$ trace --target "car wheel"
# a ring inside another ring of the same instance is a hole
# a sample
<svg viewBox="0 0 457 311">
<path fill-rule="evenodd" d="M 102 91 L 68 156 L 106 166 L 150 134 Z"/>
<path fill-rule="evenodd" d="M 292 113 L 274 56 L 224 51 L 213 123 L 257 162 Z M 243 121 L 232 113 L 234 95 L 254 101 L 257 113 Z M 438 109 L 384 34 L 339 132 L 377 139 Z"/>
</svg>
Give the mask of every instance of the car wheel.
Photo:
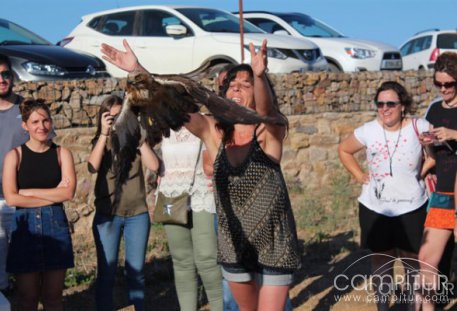
<svg viewBox="0 0 457 311">
<path fill-rule="evenodd" d="M 328 66 L 328 71 L 331 72 L 340 72 L 342 71 L 338 66 L 333 63 L 330 63 L 329 61 Z"/>
</svg>

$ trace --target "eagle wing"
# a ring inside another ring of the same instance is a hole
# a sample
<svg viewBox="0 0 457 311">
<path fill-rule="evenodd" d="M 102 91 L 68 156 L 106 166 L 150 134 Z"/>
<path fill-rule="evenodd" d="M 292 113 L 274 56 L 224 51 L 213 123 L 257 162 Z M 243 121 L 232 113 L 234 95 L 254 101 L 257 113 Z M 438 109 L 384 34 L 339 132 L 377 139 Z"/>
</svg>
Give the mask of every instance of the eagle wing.
<svg viewBox="0 0 457 311">
<path fill-rule="evenodd" d="M 216 119 L 227 124 L 234 124 L 238 123 L 245 124 L 251 124 L 266 123 L 280 125 L 285 125 L 284 119 L 280 117 L 262 116 L 258 115 L 255 111 L 240 105 L 229 99 L 220 96 L 193 80 L 182 75 L 161 75 L 155 78 L 155 79 L 165 84 L 173 85 L 184 88 L 185 92 L 192 98 L 196 104 L 206 106 Z"/>
<path fill-rule="evenodd" d="M 177 130 L 190 120 L 189 113 L 198 112 L 202 105 L 206 106 L 218 121 L 228 124 L 233 124 L 237 123 L 250 124 L 266 123 L 283 125 L 284 121 L 281 117 L 260 116 L 255 111 L 239 105 L 231 100 L 219 96 L 214 92 L 209 90 L 195 81 L 182 75 L 152 75 L 144 73 L 137 73 L 128 75 L 125 99 L 120 113 L 114 124 L 111 134 L 113 149 L 113 167 L 116 177 L 116 186 L 113 205 L 118 205 L 122 191 L 122 187 L 128 179 L 130 170 L 133 162 L 138 153 L 138 149 L 145 141 L 152 147 L 161 141 L 163 136 L 168 137 L 171 130 Z"/>
</svg>

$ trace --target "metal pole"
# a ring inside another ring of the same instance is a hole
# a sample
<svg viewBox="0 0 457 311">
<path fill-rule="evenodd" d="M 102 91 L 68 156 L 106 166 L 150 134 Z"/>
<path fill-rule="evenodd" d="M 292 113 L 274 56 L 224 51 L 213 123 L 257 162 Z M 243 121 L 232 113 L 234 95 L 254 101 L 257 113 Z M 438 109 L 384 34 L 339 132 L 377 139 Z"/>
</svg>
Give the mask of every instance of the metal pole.
<svg viewBox="0 0 457 311">
<path fill-rule="evenodd" d="M 241 63 L 245 62 L 244 61 L 244 28 L 243 9 L 243 4 L 242 0 L 239 0 L 239 9 L 240 27 L 240 36 L 241 54 Z"/>
</svg>

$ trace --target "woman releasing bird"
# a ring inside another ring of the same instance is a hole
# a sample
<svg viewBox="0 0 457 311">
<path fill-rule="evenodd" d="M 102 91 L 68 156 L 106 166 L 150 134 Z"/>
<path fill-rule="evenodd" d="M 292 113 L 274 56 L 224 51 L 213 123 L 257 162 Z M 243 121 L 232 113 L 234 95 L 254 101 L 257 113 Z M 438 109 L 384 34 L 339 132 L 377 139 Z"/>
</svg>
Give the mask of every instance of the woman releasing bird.
<svg viewBox="0 0 457 311">
<path fill-rule="evenodd" d="M 174 132 L 191 119 L 188 113 L 196 113 L 201 105 L 205 105 L 208 109 L 221 124 L 232 125 L 236 123 L 251 124 L 265 123 L 283 125 L 285 120 L 276 116 L 260 116 L 253 110 L 233 103 L 233 101 L 222 97 L 200 85 L 195 81 L 182 75 L 150 75 L 142 68 L 135 65 L 134 69 L 128 77 L 125 97 L 122 110 L 113 127 L 112 136 L 114 159 L 114 168 L 116 175 L 116 191 L 114 204 L 116 205 L 120 196 L 121 186 L 126 182 L 131 165 L 136 155 L 137 149 L 145 140 L 151 147 L 161 141 L 162 136 L 169 137 L 171 128 Z M 110 47 L 104 44 L 102 50 L 105 59 L 112 62 Z M 124 47 L 131 52 L 130 48 L 124 39 Z"/>
<path fill-rule="evenodd" d="M 287 119 L 279 111 L 276 100 L 266 74 L 267 66 L 266 39 L 257 53 L 250 43 L 251 66 L 245 64 L 236 66 L 229 71 L 224 81 L 223 95 L 233 101 L 227 101 L 229 111 L 243 107 L 260 115 L 258 121 L 247 124 L 225 124 L 212 117 L 196 113 L 189 113 L 190 119 L 185 125 L 187 129 L 204 142 L 210 159 L 214 162 L 214 181 L 216 192 L 216 203 L 218 218 L 218 261 L 222 266 L 224 275 L 241 310 L 283 310 L 293 274 L 300 264 L 295 223 L 287 190 L 280 166 L 284 138 L 287 132 Z M 125 53 L 105 44 L 101 45 L 104 59 L 129 72 L 141 68 L 134 53 L 124 40 Z"/>
</svg>

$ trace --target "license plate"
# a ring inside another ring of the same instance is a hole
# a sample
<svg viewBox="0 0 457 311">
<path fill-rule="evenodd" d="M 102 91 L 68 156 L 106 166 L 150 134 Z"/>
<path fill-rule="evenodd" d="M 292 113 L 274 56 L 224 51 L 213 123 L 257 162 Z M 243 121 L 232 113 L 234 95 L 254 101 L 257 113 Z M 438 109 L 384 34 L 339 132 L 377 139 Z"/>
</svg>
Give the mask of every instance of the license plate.
<svg viewBox="0 0 457 311">
<path fill-rule="evenodd" d="M 400 60 L 383 60 L 382 63 L 381 69 L 401 69 L 402 67 L 402 61 Z"/>
</svg>

